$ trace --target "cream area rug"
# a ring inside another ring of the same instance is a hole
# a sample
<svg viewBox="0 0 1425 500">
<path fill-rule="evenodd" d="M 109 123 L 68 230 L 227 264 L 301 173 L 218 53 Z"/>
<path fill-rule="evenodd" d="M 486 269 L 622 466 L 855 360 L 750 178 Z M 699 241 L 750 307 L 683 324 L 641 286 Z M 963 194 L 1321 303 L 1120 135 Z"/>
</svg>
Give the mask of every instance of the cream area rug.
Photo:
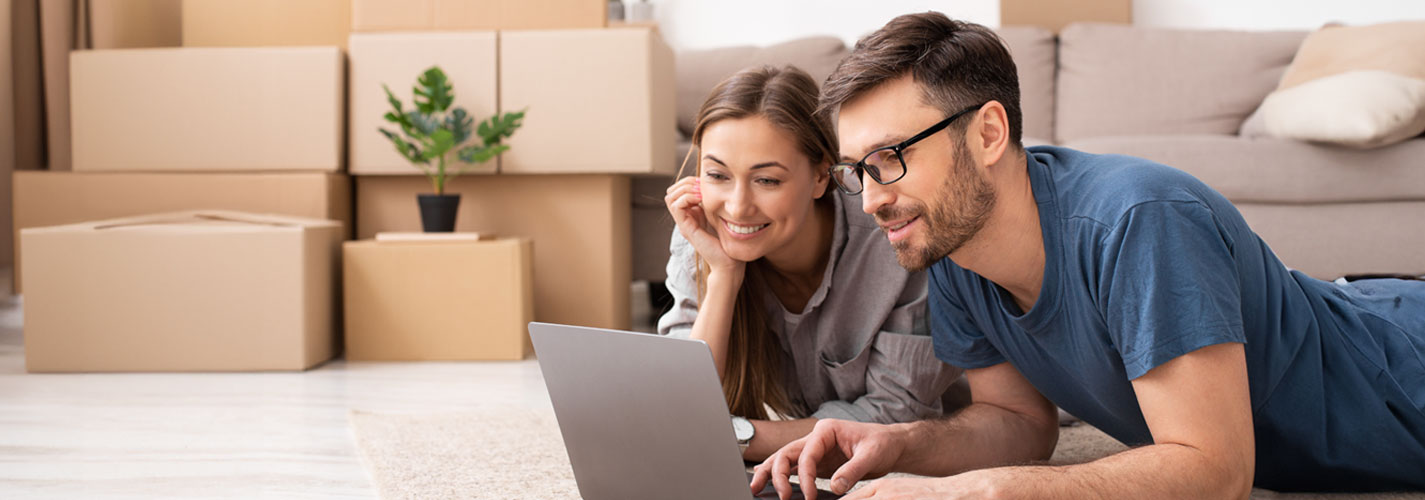
<svg viewBox="0 0 1425 500">
<path fill-rule="evenodd" d="M 555 419 L 551 413 L 509 408 L 492 408 L 468 413 L 421 415 L 387 414 L 353 411 L 349 418 L 358 453 L 377 494 L 382 500 L 495 499 L 522 498 L 559 500 L 580 498 Z M 1063 464 L 1087 462 L 1122 450 L 1126 447 L 1091 426 L 1081 424 L 1061 429 L 1060 442 L 1050 463 Z M 1425 500 L 1425 494 L 1286 494 L 1255 489 L 1253 500 Z"/>
</svg>

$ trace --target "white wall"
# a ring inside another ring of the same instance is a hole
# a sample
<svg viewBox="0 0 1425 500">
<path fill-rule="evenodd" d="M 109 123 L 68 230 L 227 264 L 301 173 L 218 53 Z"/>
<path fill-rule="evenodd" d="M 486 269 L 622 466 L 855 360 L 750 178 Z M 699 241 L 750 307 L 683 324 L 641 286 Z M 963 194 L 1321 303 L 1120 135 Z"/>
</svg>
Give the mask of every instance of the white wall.
<svg viewBox="0 0 1425 500">
<path fill-rule="evenodd" d="M 999 0 L 649 0 L 655 5 L 655 17 L 668 43 L 676 50 L 743 45 L 766 45 L 804 36 L 826 34 L 840 37 L 850 45 L 859 37 L 876 29 L 897 15 L 936 9 L 950 16 L 991 26 L 999 26 Z M 1409 19 L 1425 19 L 1425 0 L 1134 0 L 1134 24 L 1145 26 L 1214 29 L 1283 30 L 1312 30 L 1329 21 L 1362 24 Z M 622 0 L 626 3 L 640 0 Z"/>
<path fill-rule="evenodd" d="M 1350 25 L 1369 24 L 1391 21 L 1425 19 L 1425 1 L 1417 0 L 1134 0 L 1134 23 L 1141 26 L 1259 30 L 1312 30 L 1328 22 L 1337 21 Z"/>
</svg>

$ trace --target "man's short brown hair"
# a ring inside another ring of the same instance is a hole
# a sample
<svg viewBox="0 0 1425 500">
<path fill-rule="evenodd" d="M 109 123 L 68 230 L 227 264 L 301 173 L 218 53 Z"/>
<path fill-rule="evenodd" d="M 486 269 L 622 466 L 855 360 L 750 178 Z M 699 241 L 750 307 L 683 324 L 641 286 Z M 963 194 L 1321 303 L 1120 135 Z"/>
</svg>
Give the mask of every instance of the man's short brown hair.
<svg viewBox="0 0 1425 500">
<path fill-rule="evenodd" d="M 990 29 L 977 24 L 953 20 L 937 11 L 898 16 L 880 29 L 858 41 L 850 55 L 840 63 L 823 85 L 819 108 L 822 113 L 835 112 L 846 102 L 884 83 L 909 73 L 923 91 L 923 101 L 948 115 L 966 107 L 993 100 L 1001 103 L 1007 114 L 1011 144 L 1021 146 L 1022 124 L 1017 69 L 1002 39 Z"/>
</svg>

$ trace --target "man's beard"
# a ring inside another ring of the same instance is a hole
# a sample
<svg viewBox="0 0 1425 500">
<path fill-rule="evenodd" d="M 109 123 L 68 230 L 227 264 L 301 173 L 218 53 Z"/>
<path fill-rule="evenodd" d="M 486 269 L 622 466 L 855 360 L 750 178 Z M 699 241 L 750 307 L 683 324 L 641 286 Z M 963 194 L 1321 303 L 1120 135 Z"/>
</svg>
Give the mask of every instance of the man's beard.
<svg viewBox="0 0 1425 500">
<path fill-rule="evenodd" d="M 919 216 L 925 228 L 921 231 L 926 241 L 924 246 L 913 248 L 908 237 L 893 244 L 900 266 L 914 272 L 924 270 L 936 261 L 960 248 L 983 228 L 996 202 L 996 193 L 983 174 L 974 166 L 962 139 L 956 146 L 952 175 L 947 176 L 936 193 L 934 210 L 927 210 L 924 203 L 918 202 L 908 207 L 886 206 L 876 212 L 876 218 L 881 221 L 899 220 Z"/>
</svg>

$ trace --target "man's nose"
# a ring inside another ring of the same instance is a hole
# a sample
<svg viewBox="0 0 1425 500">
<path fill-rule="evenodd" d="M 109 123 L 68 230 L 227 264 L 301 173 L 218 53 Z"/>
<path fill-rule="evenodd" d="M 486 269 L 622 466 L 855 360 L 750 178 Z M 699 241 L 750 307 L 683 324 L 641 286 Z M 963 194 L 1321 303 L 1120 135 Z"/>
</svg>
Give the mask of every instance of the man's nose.
<svg viewBox="0 0 1425 500">
<path fill-rule="evenodd" d="M 861 193 L 863 209 L 865 213 L 874 215 L 880 208 L 894 201 L 893 190 L 888 186 L 882 185 L 874 180 L 868 175 L 862 175 L 863 192 Z"/>
</svg>

